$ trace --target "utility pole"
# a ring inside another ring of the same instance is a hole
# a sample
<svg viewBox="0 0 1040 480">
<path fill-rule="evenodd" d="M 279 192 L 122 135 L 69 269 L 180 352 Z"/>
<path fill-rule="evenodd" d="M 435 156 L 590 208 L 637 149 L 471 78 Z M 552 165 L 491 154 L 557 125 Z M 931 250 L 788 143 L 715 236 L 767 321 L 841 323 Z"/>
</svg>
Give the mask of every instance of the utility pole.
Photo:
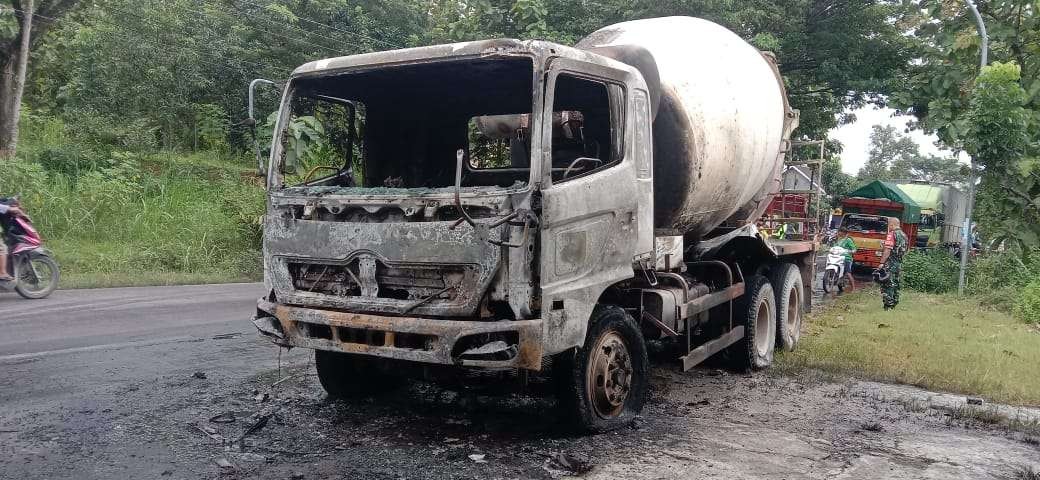
<svg viewBox="0 0 1040 480">
<path fill-rule="evenodd" d="M 967 260 L 973 246 L 971 227 L 975 199 L 976 165 L 975 159 L 973 156 L 970 161 L 970 170 L 968 180 L 968 202 L 966 210 L 966 215 L 962 229 L 960 266 L 958 286 L 958 293 L 963 295 L 964 291 Z M 988 37 L 983 19 L 972 0 L 963 0 L 974 16 L 980 40 L 980 72 L 988 63 Z"/>
</svg>

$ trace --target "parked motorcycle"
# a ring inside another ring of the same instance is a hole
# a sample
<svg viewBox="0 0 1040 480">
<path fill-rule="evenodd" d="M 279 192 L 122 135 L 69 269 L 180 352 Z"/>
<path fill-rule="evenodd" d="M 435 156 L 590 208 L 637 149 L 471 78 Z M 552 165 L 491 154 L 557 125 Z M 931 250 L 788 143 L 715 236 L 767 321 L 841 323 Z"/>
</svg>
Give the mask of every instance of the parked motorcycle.
<svg viewBox="0 0 1040 480">
<path fill-rule="evenodd" d="M 834 292 L 843 292 L 846 286 L 845 257 L 847 250 L 839 246 L 834 246 L 829 249 L 827 256 L 826 264 L 822 282 L 823 291 L 827 293 Z"/>
<path fill-rule="evenodd" d="M 52 254 L 43 247 L 42 239 L 29 217 L 23 214 L 8 215 L 4 220 L 5 241 L 9 249 L 8 266 L 9 273 L 15 281 L 0 284 L 0 289 L 12 289 L 26 299 L 41 299 L 50 295 L 57 287 L 60 275 L 59 267 Z"/>
</svg>

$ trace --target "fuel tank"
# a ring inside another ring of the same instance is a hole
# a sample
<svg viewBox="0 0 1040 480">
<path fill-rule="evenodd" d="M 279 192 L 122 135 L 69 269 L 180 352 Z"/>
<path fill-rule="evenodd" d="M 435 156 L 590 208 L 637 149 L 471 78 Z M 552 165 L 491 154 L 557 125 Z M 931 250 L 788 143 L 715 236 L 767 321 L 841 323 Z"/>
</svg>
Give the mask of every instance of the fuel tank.
<svg viewBox="0 0 1040 480">
<path fill-rule="evenodd" d="M 653 129 L 655 228 L 702 237 L 721 225 L 741 226 L 758 218 L 766 208 L 773 194 L 779 190 L 784 157 L 791 131 L 797 126 L 797 112 L 790 108 L 774 56 L 761 52 L 727 29 L 710 21 L 689 17 L 664 17 L 619 23 L 600 29 L 580 41 L 576 46 L 629 64 L 643 72 L 655 104 Z"/>
</svg>

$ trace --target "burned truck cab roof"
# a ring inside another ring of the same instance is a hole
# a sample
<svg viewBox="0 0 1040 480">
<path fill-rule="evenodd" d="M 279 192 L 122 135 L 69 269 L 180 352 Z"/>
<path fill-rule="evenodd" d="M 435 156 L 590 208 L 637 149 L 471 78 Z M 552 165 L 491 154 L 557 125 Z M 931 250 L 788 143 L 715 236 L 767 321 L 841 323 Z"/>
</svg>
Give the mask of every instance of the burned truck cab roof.
<svg viewBox="0 0 1040 480">
<path fill-rule="evenodd" d="M 523 40 L 503 38 L 427 46 L 369 53 L 315 60 L 302 65 L 293 71 L 292 77 L 318 76 L 350 70 L 387 67 L 448 60 L 457 58 L 491 56 L 512 56 L 529 57 L 541 60 L 535 62 L 537 65 L 553 57 L 567 57 L 614 68 L 626 70 L 632 68 L 615 60 L 582 50 L 550 42 L 537 40 Z"/>
</svg>

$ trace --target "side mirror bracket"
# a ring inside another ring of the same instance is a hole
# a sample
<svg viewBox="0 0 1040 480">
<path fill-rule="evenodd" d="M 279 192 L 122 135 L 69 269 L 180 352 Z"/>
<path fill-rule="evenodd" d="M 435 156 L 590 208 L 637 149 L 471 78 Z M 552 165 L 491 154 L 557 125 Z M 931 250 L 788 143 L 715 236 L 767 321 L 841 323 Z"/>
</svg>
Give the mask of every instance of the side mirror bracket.
<svg viewBox="0 0 1040 480">
<path fill-rule="evenodd" d="M 248 94 L 248 117 L 244 122 L 250 129 L 253 139 L 255 155 L 257 160 L 258 174 L 261 176 L 266 176 L 267 170 L 263 157 L 256 128 L 257 122 L 254 114 L 255 108 L 255 91 L 257 86 L 261 84 L 265 84 L 273 86 L 278 86 L 275 82 L 265 79 L 259 78 L 251 81 L 249 85 Z"/>
</svg>

